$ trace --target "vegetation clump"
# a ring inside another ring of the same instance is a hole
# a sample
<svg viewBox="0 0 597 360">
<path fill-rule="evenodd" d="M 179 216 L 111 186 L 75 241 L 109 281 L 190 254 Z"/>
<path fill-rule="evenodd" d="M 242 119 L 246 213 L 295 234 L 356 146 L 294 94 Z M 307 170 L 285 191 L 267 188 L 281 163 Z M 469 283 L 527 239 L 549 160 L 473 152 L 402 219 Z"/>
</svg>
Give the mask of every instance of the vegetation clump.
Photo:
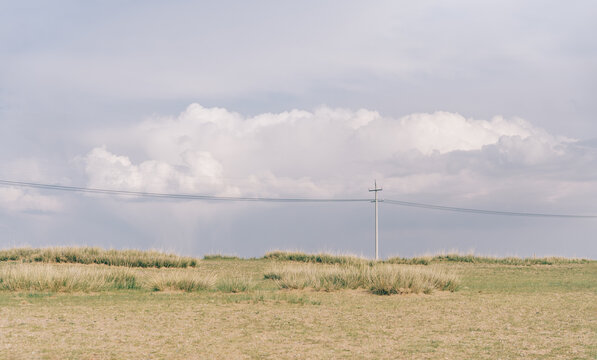
<svg viewBox="0 0 597 360">
<path fill-rule="evenodd" d="M 118 290 L 180 291 L 190 292 L 214 289 L 217 277 L 214 273 L 203 274 L 191 269 L 158 269 L 149 270 L 126 267 L 111 267 L 95 265 L 23 263 L 10 263 L 0 266 L 0 291 L 39 291 L 62 292 L 96 292 Z"/>
<path fill-rule="evenodd" d="M 308 254 L 301 252 L 279 251 L 272 251 L 265 254 L 264 259 L 267 259 L 283 261 L 291 261 L 311 263 L 332 264 L 363 264 L 370 263 L 370 261 L 366 259 L 350 255 L 333 255 L 324 253 L 312 254 Z"/>
<path fill-rule="evenodd" d="M 216 254 L 206 254 L 208 255 L 204 255 L 203 259 L 206 260 L 239 260 L 239 257 L 237 256 L 228 255 Z"/>
<path fill-rule="evenodd" d="M 356 289 L 361 288 L 369 290 L 372 294 L 386 295 L 408 293 L 430 293 L 436 290 L 456 291 L 460 283 L 456 275 L 450 274 L 439 268 L 432 268 L 410 267 L 388 264 L 362 265 L 337 265 L 325 266 L 313 264 L 304 264 L 302 265 L 289 265 L 276 267 L 267 272 L 264 277 L 273 280 L 281 289 L 298 289 L 311 288 L 318 291 L 330 291 L 344 289 Z"/>
<path fill-rule="evenodd" d="M 119 266 L 149 268 L 151 267 L 160 268 L 164 267 L 169 268 L 183 268 L 196 266 L 198 262 L 197 259 L 190 257 L 182 257 L 177 255 L 164 253 L 157 251 L 125 250 L 119 250 L 111 249 L 107 250 L 95 247 L 50 247 L 48 248 L 17 248 L 0 250 L 0 261 L 17 261 L 26 262 L 59 263 L 100 264 L 112 266 Z"/>
<path fill-rule="evenodd" d="M 591 260 L 583 259 L 556 257 L 529 257 L 525 258 L 515 257 L 501 257 L 480 256 L 472 254 L 466 254 L 450 253 L 448 254 L 442 254 L 409 258 L 396 257 L 392 257 L 384 261 L 385 263 L 396 264 L 415 264 L 426 265 L 436 263 L 444 263 L 448 262 L 457 263 L 471 263 L 488 264 L 511 265 L 544 265 L 567 264 L 581 264 L 590 262 Z"/>
<path fill-rule="evenodd" d="M 85 292 L 93 292 L 109 290 L 139 289 L 142 285 L 137 274 L 128 268 L 93 268 L 78 266 L 54 266 L 46 264 L 16 264 L 0 267 L 0 290 L 17 291 Z"/>
<path fill-rule="evenodd" d="M 375 263 L 397 264 L 410 265 L 428 265 L 436 263 L 474 263 L 489 264 L 512 265 L 543 265 L 566 264 L 582 264 L 591 262 L 591 260 L 574 258 L 552 257 L 529 257 L 525 258 L 515 257 L 495 257 L 453 253 L 414 257 L 410 258 L 400 257 L 392 257 L 385 260 L 373 261 L 355 256 L 343 255 L 334 255 L 322 253 L 314 254 L 309 254 L 301 252 L 279 251 L 267 252 L 263 259 L 269 259 L 283 261 L 290 261 L 310 263 L 335 264 L 367 264 L 371 265 Z"/>
<path fill-rule="evenodd" d="M 162 271 L 156 274 L 147 280 L 148 286 L 152 291 L 164 291 L 169 290 L 191 292 L 213 289 L 217 278 L 215 274 L 202 275 L 196 272 L 174 270 L 169 272 Z"/>
<path fill-rule="evenodd" d="M 245 292 L 251 290 L 255 288 L 255 283 L 251 279 L 244 277 L 227 277 L 220 279 L 216 282 L 215 286 L 217 290 L 222 292 L 229 293 L 234 293 Z"/>
</svg>

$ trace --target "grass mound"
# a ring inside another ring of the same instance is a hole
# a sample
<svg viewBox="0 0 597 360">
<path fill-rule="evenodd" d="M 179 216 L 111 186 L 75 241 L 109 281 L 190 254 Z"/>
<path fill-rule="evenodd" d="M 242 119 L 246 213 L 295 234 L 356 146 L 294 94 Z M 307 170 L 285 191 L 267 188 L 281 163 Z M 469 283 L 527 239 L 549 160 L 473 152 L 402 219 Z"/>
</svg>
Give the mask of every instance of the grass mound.
<svg viewBox="0 0 597 360">
<path fill-rule="evenodd" d="M 206 254 L 208 255 L 204 255 L 203 259 L 206 260 L 239 260 L 240 258 L 236 256 L 229 255 L 215 254 Z"/>
<path fill-rule="evenodd" d="M 312 288 L 316 290 L 330 291 L 344 289 L 356 289 L 361 288 L 366 289 L 375 294 L 384 295 L 408 293 L 430 293 L 436 290 L 456 291 L 459 285 L 459 281 L 456 276 L 438 268 L 432 268 L 410 267 L 390 264 L 360 265 L 337 265 L 325 266 L 314 264 L 302 264 L 300 265 L 288 265 L 275 267 L 263 275 L 265 279 L 272 279 L 281 289 L 297 289 Z"/>
<path fill-rule="evenodd" d="M 164 253 L 157 251 L 125 250 L 106 250 L 95 247 L 51 247 L 47 248 L 17 248 L 0 250 L 0 261 L 42 262 L 43 263 L 68 263 L 91 264 L 101 264 L 113 266 L 122 266 L 147 268 L 151 267 L 160 268 L 164 267 L 171 268 L 180 268 L 193 267 L 197 265 L 197 259 L 190 257 L 182 257 L 177 255 Z"/>
<path fill-rule="evenodd" d="M 426 265 L 436 263 L 444 263 L 448 262 L 459 263 L 473 263 L 488 264 L 511 265 L 543 265 L 566 264 L 579 264 L 591 262 L 590 260 L 584 259 L 567 258 L 559 257 L 524 258 L 516 257 L 495 257 L 481 256 L 470 254 L 465 255 L 456 253 L 442 254 L 409 258 L 393 257 L 384 261 L 385 263 L 396 264 L 415 264 Z"/>
<path fill-rule="evenodd" d="M 334 264 L 362 264 L 369 263 L 370 261 L 356 256 L 346 255 L 333 255 L 324 253 L 314 254 L 308 254 L 301 252 L 279 251 L 272 251 L 265 254 L 264 259 L 267 259 L 283 261 L 291 261 L 311 263 Z"/>
<path fill-rule="evenodd" d="M 480 256 L 472 254 L 463 254 L 453 253 L 414 257 L 410 258 L 398 257 L 392 257 L 386 260 L 373 261 L 355 256 L 341 255 L 334 255 L 323 253 L 313 254 L 309 254 L 301 252 L 281 251 L 273 251 L 268 253 L 262 258 L 283 261 L 290 261 L 310 263 L 333 264 L 353 264 L 351 265 L 380 263 L 391 264 L 414 265 L 427 265 L 435 263 L 475 263 L 509 265 L 543 265 L 566 264 L 582 264 L 591 262 L 591 260 L 559 257 L 524 258 L 516 257 L 498 257 Z"/>
</svg>

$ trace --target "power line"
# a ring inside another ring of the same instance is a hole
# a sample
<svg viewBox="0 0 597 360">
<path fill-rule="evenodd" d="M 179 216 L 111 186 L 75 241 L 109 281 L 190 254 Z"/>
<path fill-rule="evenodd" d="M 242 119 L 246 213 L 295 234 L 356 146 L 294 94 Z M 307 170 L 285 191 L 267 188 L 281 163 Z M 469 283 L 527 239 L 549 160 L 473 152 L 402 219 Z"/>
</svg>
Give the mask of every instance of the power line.
<svg viewBox="0 0 597 360">
<path fill-rule="evenodd" d="M 169 199 L 192 200 L 217 201 L 241 201 L 264 202 L 296 202 L 307 203 L 346 202 L 369 202 L 371 199 L 345 199 L 323 198 L 282 198 L 260 197 L 234 197 L 207 195 L 189 194 L 162 193 L 118 190 L 95 188 L 68 186 L 49 184 L 27 182 L 3 180 L 0 180 L 0 185 L 13 186 L 51 190 L 86 193 L 143 197 Z"/>
<path fill-rule="evenodd" d="M 384 200 L 383 202 L 388 204 L 419 208 L 445 211 L 491 215 L 493 215 L 527 217 L 536 217 L 559 218 L 597 218 L 595 215 L 581 215 L 559 214 L 534 213 L 501 211 L 480 209 L 464 208 L 445 206 L 410 202 L 395 200 Z"/>
<path fill-rule="evenodd" d="M 106 189 L 98 188 L 80 187 L 28 182 L 4 180 L 0 180 L 0 185 L 59 191 L 113 195 L 168 199 L 214 201 L 241 202 L 267 202 L 290 203 L 327 203 L 370 202 L 372 199 L 352 198 L 339 199 L 335 198 L 282 198 L 260 197 L 234 197 L 192 194 L 161 193 Z M 527 217 L 592 219 L 597 218 L 597 215 L 580 215 L 515 212 L 490 210 L 465 208 L 437 205 L 386 199 L 388 200 L 377 200 L 388 204 L 402 206 L 453 212 L 493 215 Z"/>
</svg>

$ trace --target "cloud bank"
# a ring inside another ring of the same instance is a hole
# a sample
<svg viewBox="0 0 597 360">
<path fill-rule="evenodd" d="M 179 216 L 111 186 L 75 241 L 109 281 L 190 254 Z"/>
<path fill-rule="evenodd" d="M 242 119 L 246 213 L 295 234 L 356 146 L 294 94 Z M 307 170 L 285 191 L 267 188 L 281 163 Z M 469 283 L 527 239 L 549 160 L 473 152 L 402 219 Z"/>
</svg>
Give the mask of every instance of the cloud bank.
<svg viewBox="0 0 597 360">
<path fill-rule="evenodd" d="M 99 144 L 83 157 L 89 186 L 142 191 L 195 193 L 235 196 L 274 196 L 336 197 L 365 195 L 366 188 L 375 178 L 386 187 L 386 194 L 398 196 L 421 196 L 423 200 L 454 201 L 458 203 L 474 203 L 475 198 L 484 203 L 514 201 L 513 208 L 524 203 L 541 204 L 577 197 L 596 183 L 595 174 L 587 176 L 583 169 L 595 169 L 595 149 L 579 147 L 574 139 L 552 134 L 520 118 L 507 119 L 497 115 L 489 120 L 467 118 L 457 113 L 443 112 L 411 114 L 400 118 L 385 117 L 378 112 L 364 109 L 354 110 L 320 107 L 313 111 L 295 110 L 278 113 L 265 113 L 250 117 L 222 108 L 206 108 L 194 102 L 177 116 L 151 118 L 133 126 L 105 131 L 93 139 Z M 128 154 L 114 149 L 128 149 Z"/>
</svg>

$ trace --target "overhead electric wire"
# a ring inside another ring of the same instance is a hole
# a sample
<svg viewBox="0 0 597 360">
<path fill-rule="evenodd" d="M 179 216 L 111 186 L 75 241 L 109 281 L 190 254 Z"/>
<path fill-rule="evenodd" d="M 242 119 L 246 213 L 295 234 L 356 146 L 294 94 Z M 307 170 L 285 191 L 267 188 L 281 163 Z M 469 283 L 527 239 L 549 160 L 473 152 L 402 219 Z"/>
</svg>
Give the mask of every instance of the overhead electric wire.
<svg viewBox="0 0 597 360">
<path fill-rule="evenodd" d="M 22 187 L 49 190 L 97 194 L 116 195 L 142 197 L 168 199 L 215 201 L 225 201 L 234 202 L 238 201 L 253 202 L 303 203 L 362 202 L 371 202 L 371 199 L 359 198 L 348 198 L 344 199 L 332 198 L 282 198 L 260 197 L 241 197 L 189 194 L 162 193 L 107 189 L 70 186 L 29 182 L 5 180 L 0 179 L 0 185 Z M 455 207 L 429 204 L 396 200 L 386 199 L 381 201 L 387 204 L 435 210 L 488 215 L 494 215 L 524 217 L 565 218 L 575 218 L 582 219 L 597 218 L 597 215 L 576 215 L 502 211 Z"/>
<path fill-rule="evenodd" d="M 99 194 L 131 196 L 155 198 L 189 200 L 222 201 L 242 201 L 265 202 L 316 202 L 320 203 L 325 202 L 367 202 L 371 199 L 345 199 L 323 198 L 282 198 L 260 197 L 243 197 L 221 196 L 193 194 L 184 194 L 162 193 L 105 189 L 97 188 L 80 187 L 17 181 L 0 180 L 0 185 L 3 185 L 52 190 Z"/>
<path fill-rule="evenodd" d="M 403 206 L 427 209 L 456 212 L 465 213 L 469 213 L 489 215 L 514 216 L 521 217 L 535 217 L 558 218 L 597 218 L 597 215 L 581 215 L 559 214 L 536 213 L 524 212 L 518 212 L 502 211 L 455 207 L 436 205 L 411 202 L 395 200 L 383 200 L 384 203 Z"/>
</svg>

